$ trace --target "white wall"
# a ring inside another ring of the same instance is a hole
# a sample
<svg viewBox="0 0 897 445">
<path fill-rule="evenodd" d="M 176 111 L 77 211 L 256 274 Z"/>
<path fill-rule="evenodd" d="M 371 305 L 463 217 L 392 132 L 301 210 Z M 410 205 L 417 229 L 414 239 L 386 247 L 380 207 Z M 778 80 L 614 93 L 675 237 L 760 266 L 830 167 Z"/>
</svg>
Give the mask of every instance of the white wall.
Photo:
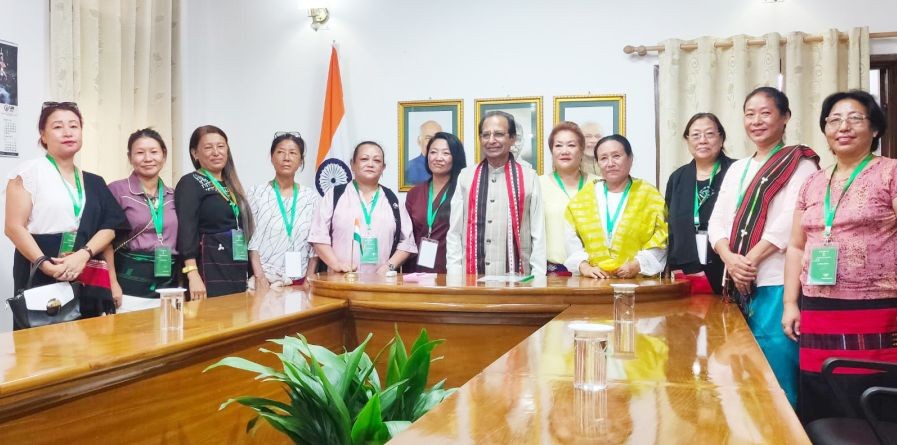
<svg viewBox="0 0 897 445">
<path fill-rule="evenodd" d="M 317 147 L 330 43 L 338 42 L 348 117 L 355 140 L 370 139 L 382 142 L 387 150 L 386 186 L 397 186 L 397 100 L 465 98 L 464 140 L 471 160 L 475 135 L 474 98 L 540 95 L 544 97 L 544 134 L 546 138 L 552 123 L 553 95 L 625 93 L 627 101 L 627 133 L 636 151 L 635 175 L 654 181 L 655 160 L 653 67 L 658 57 L 632 57 L 621 52 L 624 45 L 652 45 L 671 37 L 688 39 L 706 35 L 724 37 L 732 34 L 801 31 L 817 33 L 833 27 L 845 30 L 855 26 L 869 26 L 871 32 L 897 30 L 897 1 L 855 0 L 848 4 L 832 0 L 788 0 L 775 5 L 756 0 L 727 1 L 709 0 L 597 2 L 593 0 L 565 0 L 553 2 L 489 1 L 458 0 L 451 2 L 332 0 L 268 0 L 261 2 L 234 0 L 194 0 L 183 3 L 184 56 L 181 65 L 186 75 L 184 81 L 183 145 L 193 127 L 214 122 L 228 132 L 243 183 L 258 183 L 272 176 L 266 150 L 275 130 L 299 129 L 313 151 Z M 312 31 L 304 8 L 327 3 L 332 13 L 328 30 Z M 897 41 L 873 42 L 874 52 L 897 52 Z M 311 185 L 312 167 L 302 173 L 303 182 Z"/>
<path fill-rule="evenodd" d="M 0 171 L 3 176 L 0 181 L 0 218 L 5 217 L 5 192 L 7 175 L 19 162 L 43 154 L 43 150 L 37 144 L 38 135 L 36 129 L 41 103 L 49 97 L 49 51 L 48 28 L 49 21 L 48 2 L 41 1 L 0 0 L 0 39 L 18 44 L 19 120 L 17 125 L 19 158 L 0 157 Z M 13 285 L 11 276 L 13 246 L 6 236 L 0 236 L 0 271 L 5 271 L 0 277 L 0 333 L 12 328 L 5 300 L 12 295 Z"/>
</svg>

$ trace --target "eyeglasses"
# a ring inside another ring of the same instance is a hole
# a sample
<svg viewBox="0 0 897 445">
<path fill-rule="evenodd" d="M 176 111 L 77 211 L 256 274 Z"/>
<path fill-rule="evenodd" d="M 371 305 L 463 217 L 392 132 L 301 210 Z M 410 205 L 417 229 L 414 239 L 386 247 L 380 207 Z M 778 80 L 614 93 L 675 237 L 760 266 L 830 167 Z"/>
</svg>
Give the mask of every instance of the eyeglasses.
<svg viewBox="0 0 897 445">
<path fill-rule="evenodd" d="M 719 136 L 719 133 L 714 131 L 707 131 L 709 132 L 701 133 L 697 132 L 689 134 L 688 138 L 693 141 L 699 141 L 702 137 L 708 140 L 712 140 Z"/>
<path fill-rule="evenodd" d="M 484 132 L 480 134 L 481 139 L 486 140 L 491 139 L 489 138 L 494 138 L 498 140 L 503 139 L 508 136 L 508 134 L 504 132 Z"/>
<path fill-rule="evenodd" d="M 858 114 L 851 114 L 845 117 L 837 116 L 830 116 L 825 119 L 826 124 L 826 128 L 833 129 L 837 129 L 841 127 L 842 123 L 847 122 L 849 128 L 851 128 L 860 126 L 868 117 L 864 115 L 856 113 Z"/>
<path fill-rule="evenodd" d="M 296 131 L 277 131 L 279 132 L 275 132 L 275 138 L 276 138 L 289 135 L 290 136 L 301 139 L 301 135 L 300 132 Z"/>
<path fill-rule="evenodd" d="M 42 103 L 42 110 L 48 108 L 71 108 L 78 109 L 78 105 L 74 102 L 63 102 L 47 101 Z"/>
</svg>

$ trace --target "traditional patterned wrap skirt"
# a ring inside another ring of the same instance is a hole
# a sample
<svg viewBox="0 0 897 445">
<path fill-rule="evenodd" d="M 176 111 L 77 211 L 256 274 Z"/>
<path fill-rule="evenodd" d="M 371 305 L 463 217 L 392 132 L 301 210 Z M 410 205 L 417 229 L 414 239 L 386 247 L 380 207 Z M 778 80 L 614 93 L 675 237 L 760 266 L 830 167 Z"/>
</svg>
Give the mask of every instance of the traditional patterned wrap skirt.
<svg viewBox="0 0 897 445">
<path fill-rule="evenodd" d="M 248 261 L 234 261 L 233 256 L 231 233 L 229 231 L 215 234 L 201 234 L 200 246 L 199 272 L 204 282 L 208 298 L 247 291 L 247 283 Z"/>
</svg>

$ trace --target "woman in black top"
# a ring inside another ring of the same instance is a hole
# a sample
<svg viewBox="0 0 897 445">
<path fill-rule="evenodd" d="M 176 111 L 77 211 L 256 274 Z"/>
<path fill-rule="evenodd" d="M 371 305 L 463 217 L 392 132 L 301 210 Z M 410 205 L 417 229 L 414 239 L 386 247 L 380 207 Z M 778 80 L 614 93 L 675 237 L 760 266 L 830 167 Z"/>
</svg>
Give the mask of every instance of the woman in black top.
<svg viewBox="0 0 897 445">
<path fill-rule="evenodd" d="M 247 246 L 253 231 L 253 221 L 243 188 L 237 176 L 234 163 L 229 151 L 227 136 L 221 129 L 211 125 L 198 127 L 192 134 L 189 145 L 192 162 L 197 171 L 187 174 L 180 179 L 175 190 L 175 205 L 179 223 L 177 244 L 185 265 L 182 271 L 187 277 L 191 300 L 246 291 L 248 257 Z"/>
<path fill-rule="evenodd" d="M 32 287 L 50 284 L 56 281 L 79 281 L 84 283 L 79 304 L 83 318 L 115 313 L 115 304 L 107 286 L 103 288 L 97 287 L 85 275 L 96 277 L 107 272 L 101 263 L 91 264 L 113 239 L 117 231 L 126 231 L 129 227 L 124 214 L 107 187 L 102 177 L 80 170 L 75 164 L 75 156 L 82 147 L 82 116 L 77 104 L 70 102 L 44 102 L 39 119 L 40 143 L 46 151 L 45 156 L 24 162 L 11 174 L 6 193 L 5 232 L 14 245 L 13 278 L 15 292 L 26 287 L 31 265 L 45 256 L 52 259 L 42 263 L 32 282 Z"/>
<path fill-rule="evenodd" d="M 683 272 L 693 283 L 693 293 L 702 293 L 710 291 L 720 294 L 722 290 L 723 263 L 710 246 L 707 239 L 707 224 L 714 207 L 720 186 L 727 171 L 733 161 L 724 154 L 725 131 L 718 118 L 713 113 L 697 113 L 688 121 L 683 136 L 694 159 L 671 174 L 667 184 L 665 198 L 669 211 L 669 252 L 667 262 L 670 270 Z"/>
</svg>

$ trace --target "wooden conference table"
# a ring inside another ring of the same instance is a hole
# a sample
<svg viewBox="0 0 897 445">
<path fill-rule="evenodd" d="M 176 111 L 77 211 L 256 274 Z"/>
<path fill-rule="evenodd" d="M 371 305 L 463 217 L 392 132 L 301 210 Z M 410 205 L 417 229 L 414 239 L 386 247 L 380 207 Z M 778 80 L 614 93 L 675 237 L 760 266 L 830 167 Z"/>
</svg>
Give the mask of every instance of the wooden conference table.
<svg viewBox="0 0 897 445">
<path fill-rule="evenodd" d="M 237 405 L 218 412 L 219 403 L 238 395 L 284 397 L 278 385 L 253 381 L 250 374 L 222 367 L 202 375 L 201 370 L 223 357 L 238 356 L 275 365 L 270 356 L 257 351 L 267 340 L 301 332 L 312 342 L 335 350 L 353 346 L 370 331 L 375 335 L 368 351 L 374 351 L 387 342 L 396 326 L 407 340 L 425 326 L 432 337 L 447 339 L 434 353 L 445 357 L 431 366 L 431 382 L 445 377 L 461 390 L 394 439 L 392 443 L 703 443 L 810 443 L 739 312 L 713 297 L 684 297 L 685 284 L 640 279 L 637 294 L 636 353 L 612 355 L 608 391 L 583 394 L 572 389 L 572 334 L 566 325 L 575 320 L 611 320 L 613 295 L 606 280 L 546 278 L 527 283 L 480 283 L 471 277 L 420 283 L 366 275 L 351 283 L 340 275 L 322 275 L 313 280 L 311 293 L 287 290 L 256 296 L 249 292 L 186 304 L 184 333 L 168 336 L 159 330 L 158 310 L 148 310 L 10 333 L 0 334 L 0 444 L 148 443 L 157 444 L 288 443 L 265 424 L 252 437 L 243 432 L 252 412 Z"/>
</svg>

